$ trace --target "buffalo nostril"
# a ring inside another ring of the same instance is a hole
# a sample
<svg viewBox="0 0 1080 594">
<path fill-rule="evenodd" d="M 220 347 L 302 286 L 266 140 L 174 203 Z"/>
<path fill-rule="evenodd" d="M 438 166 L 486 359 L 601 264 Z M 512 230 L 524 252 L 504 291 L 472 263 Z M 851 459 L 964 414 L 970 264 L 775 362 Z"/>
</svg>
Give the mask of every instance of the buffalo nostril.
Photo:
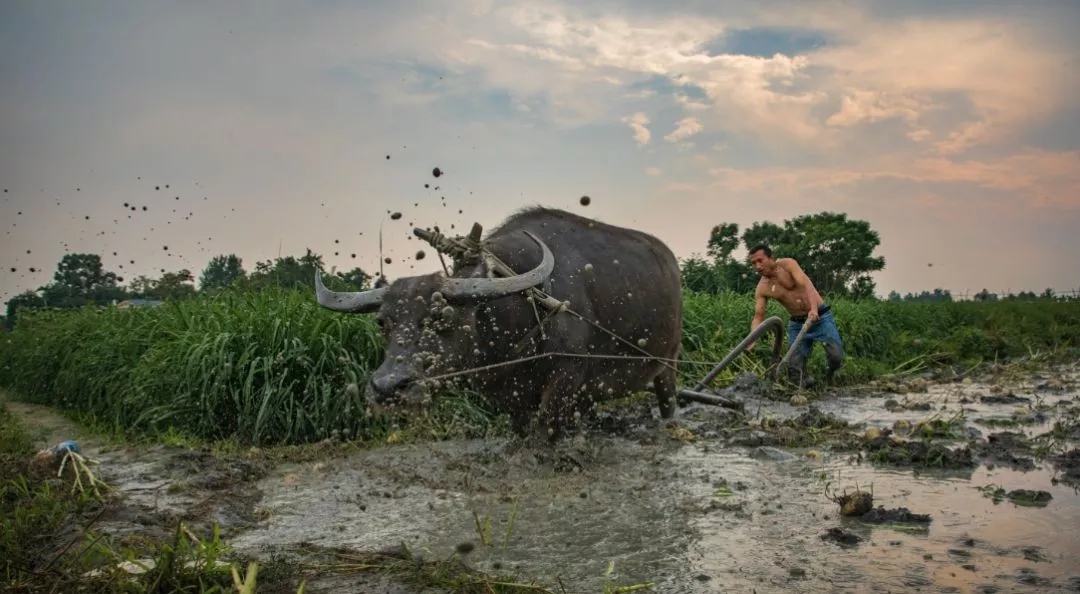
<svg viewBox="0 0 1080 594">
<path fill-rule="evenodd" d="M 372 384 L 378 396 L 384 397 L 388 397 L 393 395 L 407 386 L 411 381 L 408 376 L 393 373 L 390 373 L 373 378 Z"/>
</svg>

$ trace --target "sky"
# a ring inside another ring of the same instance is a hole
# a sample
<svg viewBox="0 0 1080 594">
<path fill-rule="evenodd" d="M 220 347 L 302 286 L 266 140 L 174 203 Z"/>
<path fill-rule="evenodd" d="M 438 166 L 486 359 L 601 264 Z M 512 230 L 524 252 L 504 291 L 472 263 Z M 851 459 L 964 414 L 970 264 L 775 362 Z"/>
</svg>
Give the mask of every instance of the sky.
<svg viewBox="0 0 1080 594">
<path fill-rule="evenodd" d="M 316 250 L 330 266 L 378 271 L 380 227 L 389 278 L 436 271 L 438 258 L 419 259 L 409 224 L 466 232 L 474 221 L 490 229 L 518 208 L 542 203 L 645 231 L 663 239 L 680 258 L 704 254 L 710 229 L 719 223 L 777 222 L 826 209 L 867 221 L 879 232 L 886 268 L 875 275 L 879 294 L 946 288 L 956 293 L 1080 288 L 1080 37 L 1080 3 L 1064 0 L 1018 4 L 1001 0 L 733 1 L 369 1 L 97 2 L 8 0 L 0 5 L 0 222 L 0 301 L 48 283 L 64 251 L 101 253 L 107 268 L 127 278 L 187 268 L 197 275 L 213 255 L 236 253 L 250 271 L 257 261 Z"/>
</svg>

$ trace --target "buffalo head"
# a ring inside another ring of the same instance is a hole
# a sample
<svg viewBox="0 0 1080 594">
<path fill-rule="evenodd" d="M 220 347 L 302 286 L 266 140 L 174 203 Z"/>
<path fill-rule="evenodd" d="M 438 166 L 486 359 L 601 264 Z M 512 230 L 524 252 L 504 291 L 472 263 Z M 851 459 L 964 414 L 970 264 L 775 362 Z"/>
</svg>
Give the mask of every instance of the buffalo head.
<svg viewBox="0 0 1080 594">
<path fill-rule="evenodd" d="M 366 387 L 366 398 L 377 406 L 385 406 L 400 402 L 416 405 L 428 402 L 435 386 L 425 378 L 467 368 L 486 345 L 478 344 L 476 336 L 476 310 L 479 303 L 520 292 L 544 283 L 554 269 L 554 256 L 543 242 L 530 232 L 524 231 L 542 249 L 542 262 L 532 270 L 514 276 L 501 278 L 475 277 L 468 278 L 448 277 L 440 273 L 398 279 L 390 285 L 361 292 L 334 292 L 326 288 L 318 271 L 315 280 L 317 300 L 320 305 L 334 311 L 350 313 L 377 313 L 376 320 L 386 341 L 385 359 L 369 380 Z"/>
</svg>

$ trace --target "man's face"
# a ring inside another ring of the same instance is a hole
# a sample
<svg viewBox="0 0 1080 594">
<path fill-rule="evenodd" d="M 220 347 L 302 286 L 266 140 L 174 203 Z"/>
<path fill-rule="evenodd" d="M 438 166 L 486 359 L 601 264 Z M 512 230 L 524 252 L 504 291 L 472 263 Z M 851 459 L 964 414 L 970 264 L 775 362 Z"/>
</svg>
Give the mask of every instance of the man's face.
<svg viewBox="0 0 1080 594">
<path fill-rule="evenodd" d="M 759 250 L 749 255 L 749 260 L 751 265 L 755 271 L 764 276 L 769 276 L 772 274 L 774 266 L 774 260 L 765 254 L 764 250 Z"/>
</svg>

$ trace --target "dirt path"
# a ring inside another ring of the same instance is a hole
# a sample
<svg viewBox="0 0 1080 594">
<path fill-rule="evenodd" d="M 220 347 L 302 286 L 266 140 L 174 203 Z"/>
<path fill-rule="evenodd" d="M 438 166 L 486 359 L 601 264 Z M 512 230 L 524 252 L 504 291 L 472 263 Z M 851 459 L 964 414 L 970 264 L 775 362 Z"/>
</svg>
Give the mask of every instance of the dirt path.
<svg viewBox="0 0 1080 594">
<path fill-rule="evenodd" d="M 217 520 L 237 552 L 269 560 L 334 549 L 373 551 L 404 544 L 413 554 L 436 560 L 459 555 L 468 566 L 490 571 L 505 570 L 552 585 L 558 579 L 570 592 L 601 592 L 610 563 L 619 586 L 653 581 L 655 592 L 728 592 L 997 591 L 1030 592 L 1080 591 L 1080 493 L 1080 457 L 1074 453 L 1080 437 L 1080 376 L 1073 367 L 1052 372 L 937 385 L 919 379 L 885 390 L 860 390 L 807 407 L 764 402 L 761 423 L 735 425 L 721 409 L 696 406 L 680 409 L 675 427 L 644 419 L 647 410 L 623 411 L 608 424 L 621 428 L 617 435 L 588 435 L 545 453 L 505 441 L 460 441 L 383 447 L 312 461 L 269 464 L 264 456 L 223 457 L 177 447 L 134 448 L 80 440 L 84 453 L 101 461 L 103 477 L 123 491 L 124 500 L 107 520 L 110 530 L 135 535 L 167 526 L 173 517 L 205 525 Z M 890 511 L 886 522 L 839 516 L 839 506 L 825 496 L 826 482 L 830 491 L 873 490 L 874 505 Z M 310 583 L 306 592 L 418 592 L 383 578 L 357 574 Z M 55 443 L 78 430 L 73 423 L 36 407 L 12 403 L 10 408 Z M 935 435 L 929 446 L 911 437 L 924 430 Z M 929 518 L 903 518 L 902 508 Z"/>
</svg>

